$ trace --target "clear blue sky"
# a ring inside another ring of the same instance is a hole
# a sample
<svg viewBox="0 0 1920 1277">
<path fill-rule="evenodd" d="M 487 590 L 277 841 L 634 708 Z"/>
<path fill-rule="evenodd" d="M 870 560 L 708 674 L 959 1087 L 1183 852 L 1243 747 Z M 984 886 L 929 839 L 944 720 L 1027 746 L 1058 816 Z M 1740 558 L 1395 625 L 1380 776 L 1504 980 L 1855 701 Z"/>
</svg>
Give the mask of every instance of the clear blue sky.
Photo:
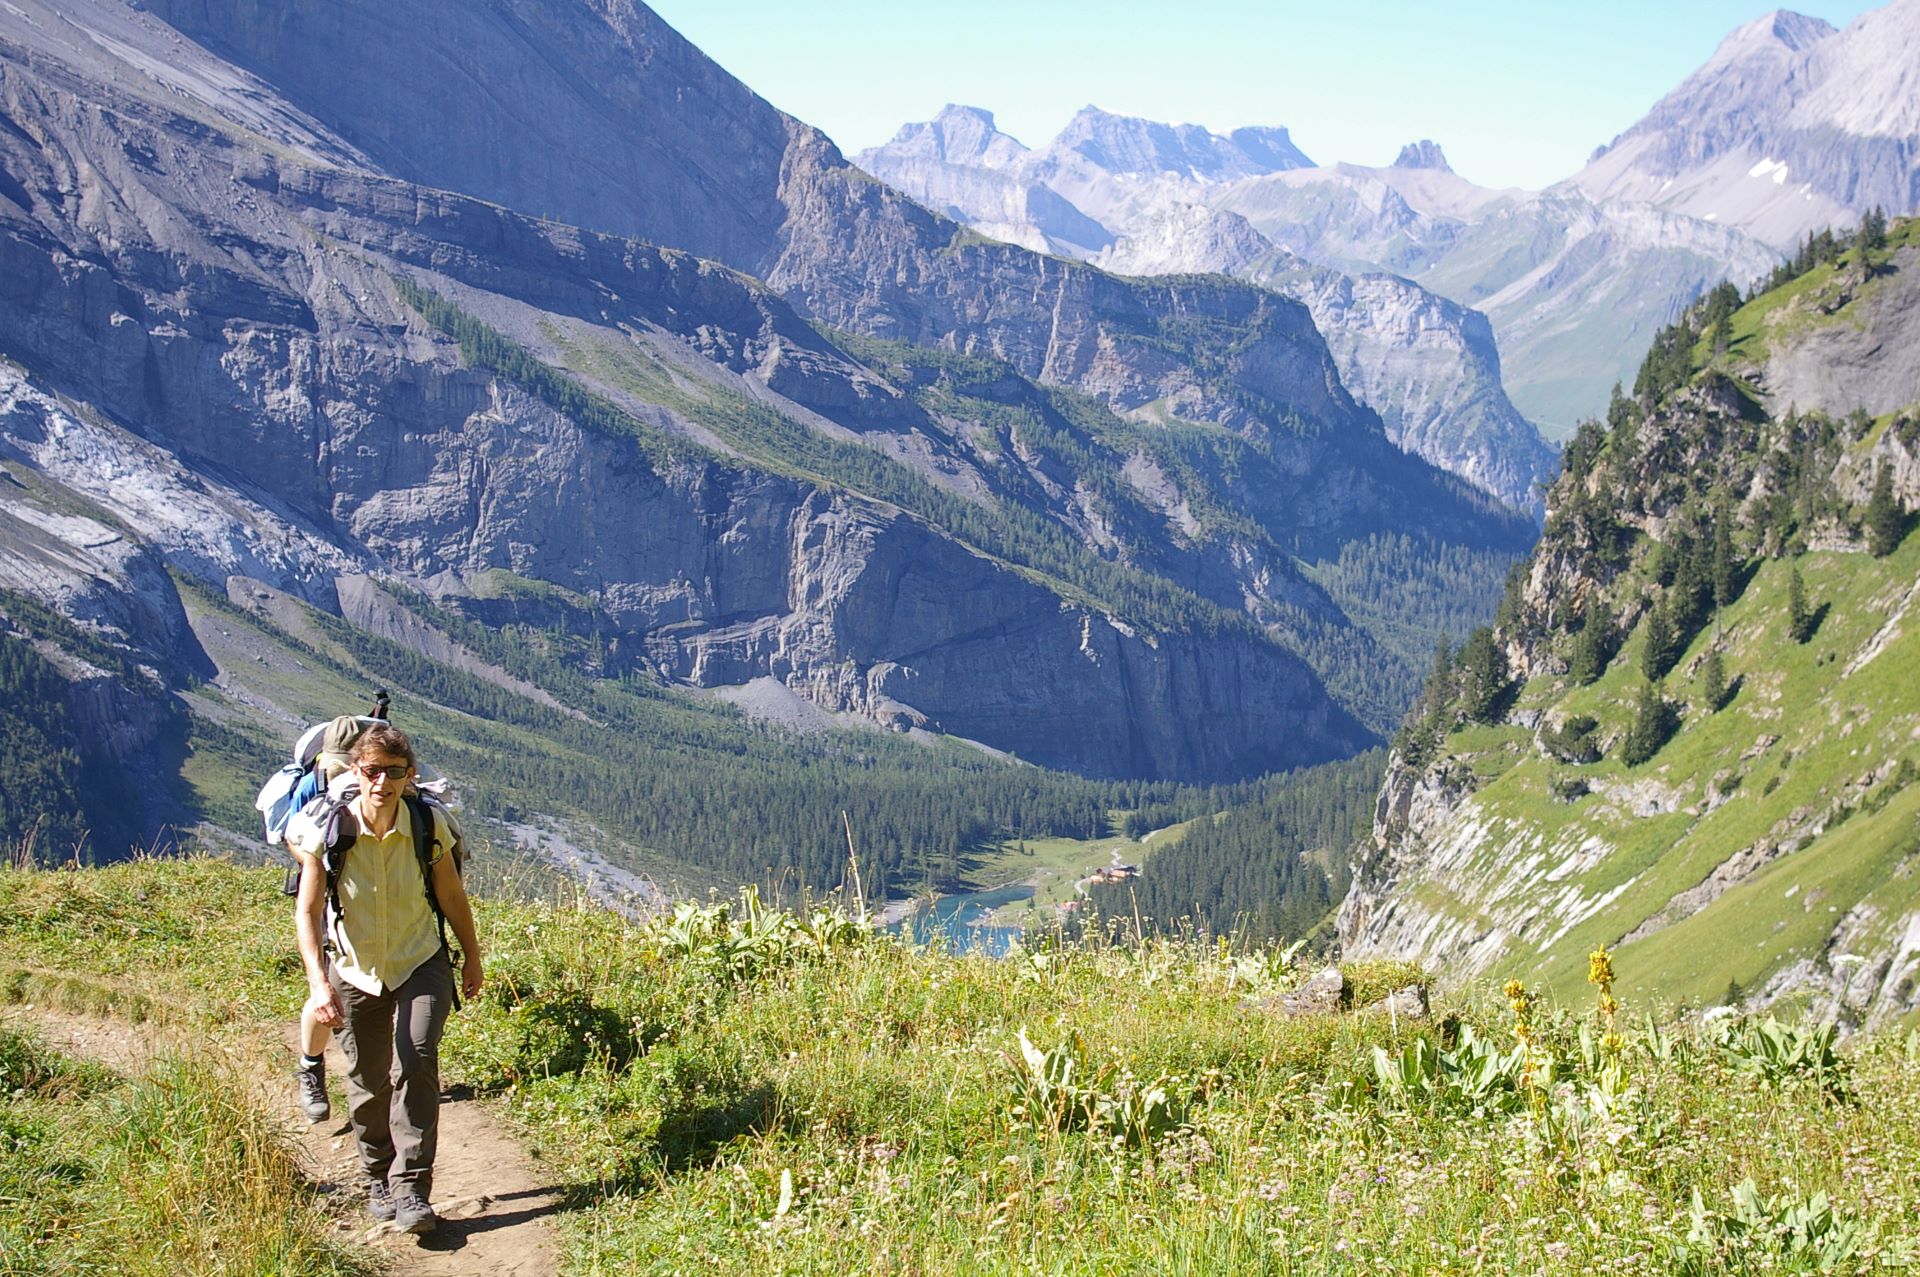
<svg viewBox="0 0 1920 1277">
<path fill-rule="evenodd" d="M 1056 0 L 976 0 L 965 4 L 870 0 L 648 0 L 666 20 L 773 104 L 827 131 L 848 155 L 887 140 L 902 122 L 928 119 L 949 101 L 993 109 L 1001 128 L 1033 147 L 1045 144 L 1083 105 L 1160 120 L 1195 122 L 1219 131 L 1246 124 L 1284 125 L 1315 162 L 1389 163 L 1404 142 L 1430 136 L 1442 144 L 1456 172 L 1484 185 L 1540 187 L 1569 175 L 1708 57 L 1727 32 L 1772 10 L 1738 0 L 1614 0 L 1576 5 L 1533 0 L 1347 0 L 1345 4 L 1275 0 L 1067 3 Z M 1868 0 L 1810 0 L 1792 7 L 1840 26 L 1875 5 Z"/>
</svg>

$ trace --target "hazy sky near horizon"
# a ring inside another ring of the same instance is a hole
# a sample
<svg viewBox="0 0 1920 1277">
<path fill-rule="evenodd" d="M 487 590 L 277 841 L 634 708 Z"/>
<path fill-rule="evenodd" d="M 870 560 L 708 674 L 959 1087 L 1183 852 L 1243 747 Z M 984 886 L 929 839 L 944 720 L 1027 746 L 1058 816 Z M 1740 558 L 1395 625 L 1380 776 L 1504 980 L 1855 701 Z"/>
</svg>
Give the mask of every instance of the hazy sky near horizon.
<svg viewBox="0 0 1920 1277">
<path fill-rule="evenodd" d="M 1730 31 L 1773 10 L 1738 0 L 1625 0 L 1576 6 L 1539 0 L 1352 0 L 1343 6 L 1286 0 L 1189 0 L 1179 5 L 1123 0 L 1094 4 L 1039 0 L 975 0 L 966 6 L 917 4 L 907 0 L 647 0 L 663 18 L 774 105 L 826 131 L 849 157 L 953 102 L 991 109 L 1001 129 L 1033 147 L 1045 145 L 1083 105 L 1157 120 L 1200 123 L 1218 132 L 1244 125 L 1282 125 L 1316 163 L 1390 164 L 1402 144 L 1427 136 L 1441 143 L 1454 170 L 1482 185 L 1539 188 L 1570 175 L 1703 62 Z M 1840 26 L 1877 5 L 1867 0 L 1810 0 L 1790 7 Z"/>
</svg>

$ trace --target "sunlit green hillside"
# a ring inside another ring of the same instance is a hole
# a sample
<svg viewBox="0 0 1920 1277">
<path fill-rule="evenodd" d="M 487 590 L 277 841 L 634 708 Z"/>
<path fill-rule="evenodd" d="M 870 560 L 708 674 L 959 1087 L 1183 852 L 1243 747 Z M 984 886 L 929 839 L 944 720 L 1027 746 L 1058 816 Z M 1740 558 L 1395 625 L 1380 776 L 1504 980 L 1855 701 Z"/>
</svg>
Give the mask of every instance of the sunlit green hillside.
<svg viewBox="0 0 1920 1277">
<path fill-rule="evenodd" d="M 1044 947 L 998 961 L 908 949 L 828 906 L 798 916 L 765 910 L 752 897 L 635 927 L 601 910 L 481 903 L 490 983 L 453 1021 L 442 1056 L 448 1082 L 474 1087 L 517 1131 L 539 1177 L 562 1187 L 560 1273 L 1265 1273 L 1278 1274 L 1895 1272 L 1911 1262 L 1920 1209 L 1920 1127 L 1908 1097 L 1920 1071 L 1920 1038 L 1881 1036 L 1836 1045 L 1827 1031 L 1787 1024 L 1658 1025 L 1630 995 L 1609 1036 L 1595 989 L 1553 1003 L 1465 990 L 1424 1020 L 1365 1008 L 1420 973 L 1390 964 L 1349 965 L 1337 1007 L 1289 1016 L 1281 1002 L 1311 972 L 1271 952 L 1234 956 L 1205 943 Z M 191 859 L 75 872 L 0 872 L 0 1083 L 0 1252 L 15 1273 L 85 1272 L 108 1242 L 169 1256 L 175 1271 L 356 1272 L 357 1201 L 303 1194 L 266 1123 L 227 1110 L 256 1103 L 212 1058 L 278 1050 L 301 990 L 275 875 Z M 126 1081 L 49 1057 L 20 1036 L 48 1006 L 153 1022 L 205 1055 Z M 196 1171 L 221 1173 L 228 1211 L 194 1187 Z"/>
</svg>

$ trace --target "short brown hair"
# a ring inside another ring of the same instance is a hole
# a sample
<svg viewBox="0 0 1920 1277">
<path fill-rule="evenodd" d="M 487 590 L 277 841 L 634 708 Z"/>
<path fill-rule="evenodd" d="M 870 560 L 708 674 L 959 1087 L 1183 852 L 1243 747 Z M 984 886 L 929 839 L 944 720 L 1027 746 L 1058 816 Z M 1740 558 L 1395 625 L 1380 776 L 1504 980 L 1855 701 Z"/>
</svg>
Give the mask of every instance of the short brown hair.
<svg viewBox="0 0 1920 1277">
<path fill-rule="evenodd" d="M 409 738 L 403 731 L 386 723 L 377 723 L 368 726 L 353 744 L 350 760 L 356 763 L 375 753 L 404 758 L 409 768 L 417 771 L 417 759 Z"/>
</svg>

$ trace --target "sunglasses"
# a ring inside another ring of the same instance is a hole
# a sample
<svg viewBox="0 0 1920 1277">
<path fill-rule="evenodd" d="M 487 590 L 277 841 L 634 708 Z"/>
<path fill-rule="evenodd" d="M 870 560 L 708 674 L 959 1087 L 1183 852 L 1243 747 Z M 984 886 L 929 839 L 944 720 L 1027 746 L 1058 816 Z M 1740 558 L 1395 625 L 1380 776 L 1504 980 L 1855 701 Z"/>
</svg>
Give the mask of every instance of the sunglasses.
<svg viewBox="0 0 1920 1277">
<path fill-rule="evenodd" d="M 370 783 L 382 776 L 394 781 L 406 780 L 412 770 L 411 766 L 405 764 L 379 765 L 357 764 L 355 769 Z"/>
</svg>

